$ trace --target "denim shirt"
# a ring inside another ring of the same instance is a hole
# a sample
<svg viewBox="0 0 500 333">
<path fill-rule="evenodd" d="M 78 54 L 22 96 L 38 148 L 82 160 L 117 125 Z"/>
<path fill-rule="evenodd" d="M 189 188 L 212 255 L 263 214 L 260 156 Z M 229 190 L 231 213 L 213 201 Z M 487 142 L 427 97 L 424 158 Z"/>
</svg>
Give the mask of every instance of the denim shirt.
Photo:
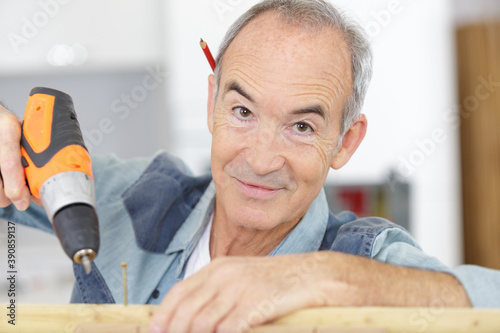
<svg viewBox="0 0 500 333">
<path fill-rule="evenodd" d="M 92 272 L 87 276 L 81 265 L 73 264 L 76 279 L 71 302 L 76 303 L 113 303 L 123 301 L 123 291 L 120 261 L 128 261 L 128 301 L 132 304 L 158 304 L 174 284 L 183 279 L 186 262 L 200 238 L 212 212 L 215 200 L 215 189 L 210 175 L 194 177 L 180 160 L 166 153 L 160 153 L 151 159 L 139 159 L 123 161 L 113 156 L 93 158 L 93 169 L 96 187 L 97 213 L 99 217 L 101 245 L 98 255 L 92 264 Z M 381 218 L 358 218 L 348 211 L 335 216 L 329 211 L 324 191 L 321 191 L 299 223 L 269 255 L 273 256 L 324 250 L 337 251 L 361 256 L 396 265 L 450 273 L 459 279 L 464 286 L 474 306 L 479 307 L 500 307 L 500 272 L 474 266 L 461 266 L 452 271 L 435 258 L 424 253 L 419 246 L 405 230 L 393 223 Z M 52 227 L 42 208 L 32 203 L 26 212 L 18 212 L 12 205 L 0 211 L 0 217 L 53 233 Z"/>
</svg>

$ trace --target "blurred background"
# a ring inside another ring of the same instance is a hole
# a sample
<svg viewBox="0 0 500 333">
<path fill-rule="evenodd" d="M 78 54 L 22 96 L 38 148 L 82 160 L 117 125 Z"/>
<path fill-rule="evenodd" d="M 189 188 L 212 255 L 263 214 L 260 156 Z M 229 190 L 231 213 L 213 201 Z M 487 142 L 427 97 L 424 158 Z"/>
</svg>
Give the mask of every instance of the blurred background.
<svg viewBox="0 0 500 333">
<path fill-rule="evenodd" d="M 500 137 L 496 135 L 500 117 L 500 74 L 497 62 L 500 54 L 500 2 L 493 0 L 330 0 L 360 22 L 370 37 L 375 53 L 374 76 L 364 109 L 369 121 L 368 134 L 352 160 L 341 170 L 329 173 L 326 189 L 333 212 L 349 209 L 361 216 L 370 215 L 384 216 L 406 227 L 426 251 L 452 267 L 465 262 L 499 268 L 500 208 Z M 162 148 L 182 157 L 197 174 L 209 169 L 211 140 L 206 124 L 207 76 L 212 72 L 198 44 L 201 36 L 207 41 L 214 55 L 227 28 L 241 14 L 258 1 L 252 0 L 148 0 L 37 0 L 11 1 L 1 0 L 0 5 L 0 100 L 21 118 L 31 87 L 46 86 L 65 91 L 73 97 L 86 143 L 93 155 L 113 153 L 124 158 L 149 155 Z M 72 268 L 55 237 L 17 225 L 18 302 L 47 303 L 68 303 L 73 282 Z M 6 271 L 5 227 L 0 226 L 0 270 Z M 0 302 L 6 302 L 6 292 L 0 291 Z M 6 282 L 0 282 L 0 290 L 5 290 Z"/>
</svg>

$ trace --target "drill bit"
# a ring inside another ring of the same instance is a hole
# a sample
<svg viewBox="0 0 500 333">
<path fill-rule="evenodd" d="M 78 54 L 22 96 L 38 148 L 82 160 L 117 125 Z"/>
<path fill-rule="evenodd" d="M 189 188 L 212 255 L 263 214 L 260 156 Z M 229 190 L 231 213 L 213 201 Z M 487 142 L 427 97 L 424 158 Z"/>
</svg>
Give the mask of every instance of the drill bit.
<svg viewBox="0 0 500 333">
<path fill-rule="evenodd" d="M 82 249 L 74 254 L 73 259 L 74 262 L 82 265 L 87 275 L 91 273 L 92 266 L 91 265 L 92 259 L 93 261 L 97 253 L 90 249 Z"/>
<path fill-rule="evenodd" d="M 127 273 L 126 268 L 128 264 L 128 262 L 121 262 L 120 264 L 122 268 L 123 284 L 124 303 L 124 304 L 126 307 L 128 303 L 127 286 Z"/>
<path fill-rule="evenodd" d="M 82 264 L 84 267 L 85 271 L 87 275 L 91 273 L 91 263 L 88 255 L 83 255 L 81 258 Z"/>
</svg>

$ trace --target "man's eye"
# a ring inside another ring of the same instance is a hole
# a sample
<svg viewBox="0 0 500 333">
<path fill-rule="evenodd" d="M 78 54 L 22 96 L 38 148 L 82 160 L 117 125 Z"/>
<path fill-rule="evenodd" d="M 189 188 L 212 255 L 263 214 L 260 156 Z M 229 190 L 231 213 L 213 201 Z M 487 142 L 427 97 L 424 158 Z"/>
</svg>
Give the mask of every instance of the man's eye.
<svg viewBox="0 0 500 333">
<path fill-rule="evenodd" d="M 236 107 L 233 109 L 237 117 L 241 119 L 249 119 L 253 116 L 252 112 L 245 108 L 241 107 Z"/>
<path fill-rule="evenodd" d="M 302 134 L 307 133 L 313 132 L 313 130 L 310 125 L 306 124 L 306 123 L 301 122 L 296 124 L 293 127 L 295 131 Z"/>
</svg>

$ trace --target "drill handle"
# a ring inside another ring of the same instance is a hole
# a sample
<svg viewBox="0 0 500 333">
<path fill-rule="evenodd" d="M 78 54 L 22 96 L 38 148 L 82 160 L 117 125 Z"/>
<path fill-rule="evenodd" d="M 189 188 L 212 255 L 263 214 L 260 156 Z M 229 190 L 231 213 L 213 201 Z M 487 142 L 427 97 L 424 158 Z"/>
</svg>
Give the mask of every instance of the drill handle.
<svg viewBox="0 0 500 333">
<path fill-rule="evenodd" d="M 37 87 L 32 89 L 27 105 L 22 126 L 21 147 L 21 152 L 27 180 L 31 192 L 36 198 L 40 198 L 40 190 L 44 182 L 55 174 L 67 171 L 78 171 L 86 173 L 93 178 L 91 167 L 90 157 L 84 143 L 71 97 L 60 91 L 42 87 Z"/>
</svg>

